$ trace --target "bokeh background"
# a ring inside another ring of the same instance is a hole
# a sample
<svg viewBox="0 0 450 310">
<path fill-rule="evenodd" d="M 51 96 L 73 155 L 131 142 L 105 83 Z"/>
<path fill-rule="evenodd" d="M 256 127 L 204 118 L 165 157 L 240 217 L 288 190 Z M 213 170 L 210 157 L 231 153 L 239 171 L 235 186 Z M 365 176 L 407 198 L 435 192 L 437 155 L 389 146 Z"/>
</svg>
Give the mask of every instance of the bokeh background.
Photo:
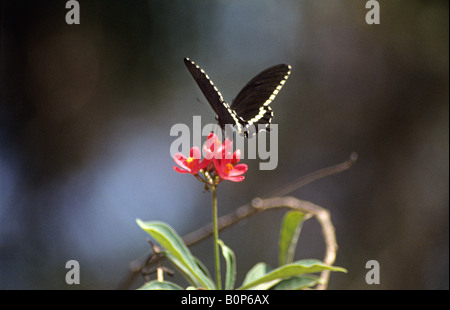
<svg viewBox="0 0 450 310">
<path fill-rule="evenodd" d="M 348 268 L 349 274 L 331 274 L 329 289 L 449 289 L 449 15 L 448 1 L 380 0 L 381 25 L 366 25 L 365 1 L 255 1 L 125 1 L 80 1 L 81 25 L 66 25 L 65 1 L 1 1 L 0 206 L 0 289 L 115 289 L 126 276 L 129 262 L 148 252 L 147 235 L 136 226 L 135 219 L 166 221 L 183 236 L 211 221 L 210 196 L 192 176 L 175 174 L 169 148 L 175 138 L 168 134 L 176 122 L 192 126 L 192 115 L 201 115 L 203 124 L 214 122 L 214 114 L 182 62 L 184 57 L 190 57 L 205 69 L 229 103 L 247 81 L 266 67 L 280 63 L 292 64 L 292 74 L 272 106 L 279 129 L 279 164 L 275 171 L 260 171 L 256 160 L 243 160 L 250 166 L 244 183 L 223 182 L 219 188 L 219 215 L 224 215 L 255 198 L 288 184 L 303 175 L 346 160 L 352 152 L 358 152 L 359 160 L 350 170 L 315 182 L 291 194 L 330 210 L 339 246 L 336 265 Z M 237 254 L 238 284 L 242 281 L 246 271 L 259 261 L 277 265 L 277 239 L 283 212 L 275 211 L 246 220 L 221 233 L 221 237 Z M 313 219 L 305 222 L 295 258 L 323 258 L 324 246 L 319 226 Z M 71 287 L 65 283 L 65 263 L 74 258 L 81 266 L 81 285 Z M 374 259 L 381 264 L 381 285 L 366 285 L 366 261 Z M 212 240 L 194 246 L 190 249 L 212 270 Z M 143 283 L 141 278 L 131 288 Z"/>
</svg>

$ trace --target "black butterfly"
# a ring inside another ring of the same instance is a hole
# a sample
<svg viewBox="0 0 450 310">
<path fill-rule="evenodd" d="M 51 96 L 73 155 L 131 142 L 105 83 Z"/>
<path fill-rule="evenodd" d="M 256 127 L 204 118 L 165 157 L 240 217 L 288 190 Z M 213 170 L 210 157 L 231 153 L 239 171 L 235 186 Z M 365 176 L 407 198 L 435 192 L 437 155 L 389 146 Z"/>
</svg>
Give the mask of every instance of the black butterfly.
<svg viewBox="0 0 450 310">
<path fill-rule="evenodd" d="M 249 134 L 255 134 L 255 130 L 250 130 L 253 125 L 257 132 L 259 124 L 265 124 L 264 129 L 271 124 L 273 116 L 273 112 L 270 106 L 269 106 L 283 86 L 290 74 L 291 66 L 284 64 L 276 65 L 265 70 L 260 73 L 247 83 L 232 102 L 231 106 L 225 102 L 221 94 L 205 72 L 201 68 L 188 58 L 183 59 L 191 74 L 217 115 L 217 119 L 221 128 L 224 129 L 225 124 L 230 124 L 235 125 L 239 133 L 243 133 L 247 138 Z"/>
</svg>

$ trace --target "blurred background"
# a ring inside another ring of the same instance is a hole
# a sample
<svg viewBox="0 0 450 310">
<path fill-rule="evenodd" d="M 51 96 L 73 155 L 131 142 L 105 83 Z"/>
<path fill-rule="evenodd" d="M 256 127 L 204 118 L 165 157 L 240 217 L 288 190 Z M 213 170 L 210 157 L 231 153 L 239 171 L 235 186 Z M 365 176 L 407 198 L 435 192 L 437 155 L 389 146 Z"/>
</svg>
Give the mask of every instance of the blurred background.
<svg viewBox="0 0 450 310">
<path fill-rule="evenodd" d="M 80 1 L 81 25 L 67 25 L 65 1 L 2 1 L 1 16 L 0 157 L 0 289 L 115 289 L 126 276 L 129 262 L 149 251 L 147 236 L 135 223 L 135 219 L 166 221 L 182 236 L 208 223 L 211 218 L 210 194 L 191 176 L 174 173 L 169 147 L 176 138 L 169 135 L 171 126 L 180 122 L 191 127 L 193 115 L 202 115 L 202 124 L 213 123 L 216 117 L 184 65 L 183 58 L 188 56 L 204 68 L 229 103 L 248 80 L 264 69 L 279 62 L 292 65 L 292 75 L 272 105 L 279 132 L 279 160 L 277 170 L 260 171 L 256 160 L 243 160 L 250 168 L 242 183 L 223 182 L 218 189 L 219 215 L 227 214 L 247 202 L 290 183 L 307 173 L 347 160 L 353 151 L 359 154 L 358 162 L 349 170 L 310 184 L 290 194 L 329 209 L 339 244 L 336 265 L 348 268 L 349 274 L 331 274 L 329 289 L 449 289 L 449 18 L 448 1 L 380 0 L 381 24 L 367 25 L 365 1 L 253 1 Z M 220 237 L 236 252 L 239 285 L 247 271 L 260 260 L 276 267 L 278 235 L 283 212 L 275 210 L 244 221 L 222 232 Z M 304 224 L 295 258 L 323 258 L 325 248 L 318 223 L 311 219 Z M 81 264 L 81 285 L 65 284 L 65 263 L 73 258 Z M 212 239 L 190 248 L 212 271 Z M 365 284 L 366 261 L 374 259 L 380 263 L 380 285 Z M 143 283 L 141 277 L 131 288 Z"/>
</svg>

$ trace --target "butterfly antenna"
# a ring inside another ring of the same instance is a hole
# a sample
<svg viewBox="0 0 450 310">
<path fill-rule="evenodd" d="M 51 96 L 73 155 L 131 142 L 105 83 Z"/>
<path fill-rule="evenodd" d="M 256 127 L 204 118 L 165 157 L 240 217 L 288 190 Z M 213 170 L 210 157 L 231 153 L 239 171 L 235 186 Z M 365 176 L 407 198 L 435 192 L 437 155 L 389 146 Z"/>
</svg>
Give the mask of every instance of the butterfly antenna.
<svg viewBox="0 0 450 310">
<path fill-rule="evenodd" d="M 198 98 L 196 98 L 197 102 L 203 105 L 205 104 L 203 101 Z"/>
</svg>

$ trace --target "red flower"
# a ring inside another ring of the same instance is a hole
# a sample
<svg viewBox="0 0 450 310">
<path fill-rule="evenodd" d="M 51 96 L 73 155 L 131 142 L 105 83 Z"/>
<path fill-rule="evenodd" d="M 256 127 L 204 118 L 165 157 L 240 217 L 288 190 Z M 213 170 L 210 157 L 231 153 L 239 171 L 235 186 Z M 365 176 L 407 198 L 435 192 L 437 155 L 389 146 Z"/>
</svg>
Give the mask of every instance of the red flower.
<svg viewBox="0 0 450 310">
<path fill-rule="evenodd" d="M 207 141 L 204 143 L 203 149 L 205 153 L 205 158 L 210 159 L 208 160 L 215 159 L 220 159 L 225 158 L 225 154 L 227 154 L 231 159 L 231 154 L 230 150 L 231 150 L 233 146 L 232 141 L 227 138 L 224 140 L 223 145 L 219 139 L 218 139 L 217 135 L 212 132 L 208 135 Z"/>
<path fill-rule="evenodd" d="M 205 154 L 205 158 L 209 160 L 211 160 L 215 158 L 221 158 L 221 157 L 223 146 L 221 142 L 215 133 L 211 132 L 208 136 L 208 137 L 204 145 L 203 144 L 203 149 Z"/>
<path fill-rule="evenodd" d="M 190 157 L 188 158 L 178 152 L 174 158 L 175 161 L 180 167 L 175 166 L 173 167 L 176 172 L 183 173 L 189 173 L 195 176 L 200 180 L 211 185 L 215 184 L 216 185 L 223 180 L 227 180 L 235 182 L 239 182 L 245 179 L 243 175 L 248 169 L 247 165 L 243 164 L 236 165 L 240 160 L 241 155 L 240 150 L 236 150 L 234 153 L 230 153 L 234 144 L 228 138 L 222 143 L 215 133 L 210 133 L 203 147 L 205 158 L 200 161 L 201 153 L 198 147 L 193 147 L 190 151 Z M 203 172 L 206 178 L 204 179 L 198 176 L 198 172 Z"/>
<path fill-rule="evenodd" d="M 243 164 L 234 165 L 239 162 L 240 158 L 240 150 L 236 150 L 233 154 L 232 158 L 226 158 L 231 157 L 231 153 L 227 153 L 230 155 L 221 159 L 215 159 L 214 162 L 217 171 L 219 175 L 222 180 L 227 180 L 237 182 L 243 181 L 245 177 L 243 175 L 248 169 L 248 165 Z"/>
<path fill-rule="evenodd" d="M 174 170 L 179 173 L 189 173 L 195 175 L 197 175 L 200 170 L 205 168 L 209 163 L 209 161 L 205 159 L 200 162 L 201 153 L 198 147 L 192 147 L 190 151 L 190 157 L 186 158 L 183 154 L 179 153 L 175 154 L 174 158 L 175 162 L 184 169 L 182 169 L 176 166 L 173 166 Z"/>
</svg>

